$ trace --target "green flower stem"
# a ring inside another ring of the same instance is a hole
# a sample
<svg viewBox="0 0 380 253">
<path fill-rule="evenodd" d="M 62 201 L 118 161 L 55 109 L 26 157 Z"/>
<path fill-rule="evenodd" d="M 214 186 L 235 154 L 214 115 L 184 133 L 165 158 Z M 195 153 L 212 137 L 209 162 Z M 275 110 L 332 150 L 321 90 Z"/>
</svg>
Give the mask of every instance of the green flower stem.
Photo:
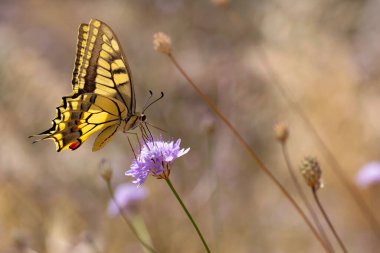
<svg viewBox="0 0 380 253">
<path fill-rule="evenodd" d="M 137 231 L 135 227 L 129 219 L 125 214 L 120 206 L 117 202 L 114 196 L 114 192 L 111 184 L 109 180 L 106 181 L 108 190 L 112 200 L 115 204 L 119 212 L 123 219 L 126 223 L 137 238 L 142 245 L 143 245 L 144 249 L 148 250 L 148 252 L 152 253 L 156 253 L 154 249 L 143 240 Z"/>
<path fill-rule="evenodd" d="M 152 245 L 152 241 L 143 218 L 139 213 L 134 213 L 129 217 L 131 217 L 130 220 L 131 222 L 138 232 L 140 236 L 143 241 L 147 242 L 147 244 Z M 144 248 L 143 247 L 144 252 L 148 253 L 150 252 L 148 249 Z"/>
<path fill-rule="evenodd" d="M 165 180 L 175 196 L 182 207 L 193 225 L 199 236 L 207 252 L 209 253 L 211 252 L 202 234 L 192 216 L 184 204 L 179 195 L 172 184 L 169 178 L 166 178 Z"/>
</svg>

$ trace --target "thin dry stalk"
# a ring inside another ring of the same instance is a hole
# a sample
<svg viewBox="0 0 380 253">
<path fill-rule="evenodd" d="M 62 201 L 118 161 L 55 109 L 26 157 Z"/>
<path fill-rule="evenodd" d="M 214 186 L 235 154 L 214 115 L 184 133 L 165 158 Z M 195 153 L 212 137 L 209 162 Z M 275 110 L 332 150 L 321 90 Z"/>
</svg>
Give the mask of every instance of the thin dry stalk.
<svg viewBox="0 0 380 253">
<path fill-rule="evenodd" d="M 281 85 L 276 71 L 272 68 L 266 55 L 264 49 L 259 50 L 259 57 L 261 57 L 262 61 L 265 65 L 268 72 L 268 76 L 272 79 L 270 83 L 276 88 L 283 97 L 288 104 L 291 109 L 299 116 L 314 137 L 325 156 L 325 157 L 333 171 L 349 193 L 359 207 L 362 213 L 370 225 L 377 238 L 380 239 L 380 227 L 379 223 L 370 208 L 367 204 L 361 197 L 360 193 L 350 180 L 346 175 L 343 170 L 339 163 L 327 145 L 322 139 L 318 132 L 307 115 L 302 108 L 294 101 L 290 97 Z"/>
<path fill-rule="evenodd" d="M 335 229 L 332 223 L 322 205 L 319 199 L 317 194 L 317 190 L 316 188 L 312 188 L 313 195 L 316 202 L 320 210 L 324 217 L 330 228 L 337 240 L 339 244 L 343 251 L 343 252 L 347 253 L 348 252 L 346 248 L 338 234 Z"/>
<path fill-rule="evenodd" d="M 289 193 L 285 188 L 272 173 L 266 166 L 256 153 L 245 140 L 238 131 L 232 124 L 216 106 L 209 98 L 208 96 L 203 93 L 179 64 L 171 52 L 166 54 L 178 70 L 185 78 L 196 92 L 204 101 L 210 108 L 227 126 L 232 132 L 242 146 L 247 150 L 251 157 L 257 164 L 262 171 L 271 179 L 280 190 L 296 209 L 312 232 L 323 247 L 326 252 L 331 252 L 327 246 L 324 241 L 320 236 L 305 214 Z"/>
<path fill-rule="evenodd" d="M 286 145 L 286 143 L 281 143 L 282 151 L 283 156 L 288 169 L 289 173 L 297 191 L 300 196 L 302 201 L 305 205 L 309 212 L 321 236 L 324 240 L 325 241 L 327 246 L 330 248 L 331 252 L 334 252 L 334 250 L 331 243 L 328 238 L 320 222 L 316 213 L 315 213 L 313 208 L 311 204 L 308 200 L 294 172 L 293 166 L 291 164 L 288 153 Z"/>
</svg>

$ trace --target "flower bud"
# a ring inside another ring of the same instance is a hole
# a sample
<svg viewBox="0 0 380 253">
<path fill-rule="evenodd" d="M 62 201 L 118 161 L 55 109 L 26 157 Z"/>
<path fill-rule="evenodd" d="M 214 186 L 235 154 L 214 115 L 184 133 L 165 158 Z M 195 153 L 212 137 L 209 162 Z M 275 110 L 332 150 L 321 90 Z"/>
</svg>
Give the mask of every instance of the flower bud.
<svg viewBox="0 0 380 253">
<path fill-rule="evenodd" d="M 169 55 L 171 54 L 171 50 L 172 46 L 170 37 L 164 33 L 160 32 L 153 34 L 153 45 L 155 50 L 162 53 Z"/>
<path fill-rule="evenodd" d="M 108 161 L 104 159 L 103 159 L 100 164 L 100 174 L 103 179 L 107 182 L 110 182 L 113 174 L 112 169 Z"/>
<path fill-rule="evenodd" d="M 283 122 L 277 122 L 279 123 L 275 124 L 273 129 L 274 131 L 275 136 L 278 141 L 282 143 L 285 143 L 289 135 L 289 133 L 287 125 Z"/>
</svg>

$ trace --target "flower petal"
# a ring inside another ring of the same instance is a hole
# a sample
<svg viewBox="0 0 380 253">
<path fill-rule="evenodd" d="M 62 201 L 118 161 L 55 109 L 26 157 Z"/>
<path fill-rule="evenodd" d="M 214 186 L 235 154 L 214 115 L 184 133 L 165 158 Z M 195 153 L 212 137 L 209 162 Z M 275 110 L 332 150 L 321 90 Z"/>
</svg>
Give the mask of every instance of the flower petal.
<svg viewBox="0 0 380 253">
<path fill-rule="evenodd" d="M 131 165 L 129 170 L 125 173 L 125 175 L 134 177 L 136 179 L 132 182 L 141 185 L 146 181 L 149 174 L 151 173 L 156 176 L 158 176 L 163 173 L 165 169 L 168 169 L 168 166 L 164 164 L 170 164 L 177 158 L 186 154 L 191 148 L 184 149 L 180 149 L 181 138 L 175 142 L 172 140 L 166 143 L 160 135 L 160 139 L 156 141 L 150 141 L 145 144 L 142 149 L 137 159 L 134 159 Z"/>
</svg>

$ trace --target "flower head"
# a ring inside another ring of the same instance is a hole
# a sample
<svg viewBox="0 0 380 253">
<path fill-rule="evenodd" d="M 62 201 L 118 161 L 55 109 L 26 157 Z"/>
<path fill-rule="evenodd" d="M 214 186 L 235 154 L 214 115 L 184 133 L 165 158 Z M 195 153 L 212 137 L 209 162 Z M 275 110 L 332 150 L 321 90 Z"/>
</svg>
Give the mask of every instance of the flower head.
<svg viewBox="0 0 380 253">
<path fill-rule="evenodd" d="M 357 184 L 362 187 L 367 187 L 371 185 L 378 184 L 380 184 L 380 162 L 378 162 L 374 161 L 367 164 L 362 167 L 358 173 L 356 179 Z"/>
<path fill-rule="evenodd" d="M 147 194 L 147 190 L 146 189 L 142 187 L 136 188 L 133 184 L 127 183 L 118 186 L 115 190 L 114 197 L 115 202 L 116 200 L 117 206 L 115 203 L 112 199 L 109 201 L 108 210 L 108 214 L 113 217 L 119 214 L 120 212 L 119 208 L 128 212 L 133 210 L 136 209 L 137 204 L 145 198 L 146 198 Z"/>
<path fill-rule="evenodd" d="M 169 55 L 171 54 L 171 50 L 172 46 L 170 37 L 164 33 L 160 32 L 158 32 L 153 35 L 153 45 L 155 50 L 162 53 Z"/>
<path fill-rule="evenodd" d="M 159 179 L 165 179 L 169 176 L 172 163 L 175 159 L 184 155 L 190 150 L 190 148 L 184 149 L 180 149 L 180 145 L 181 139 L 178 139 L 174 144 L 174 141 L 168 142 L 164 141 L 161 135 L 160 140 L 156 141 L 148 141 L 143 147 L 137 159 L 134 159 L 131 165 L 131 169 L 126 172 L 125 175 L 134 177 L 136 179 L 132 182 L 142 186 L 150 173 L 154 176 Z"/>
<path fill-rule="evenodd" d="M 317 159 L 312 157 L 305 157 L 300 167 L 301 174 L 303 175 L 306 182 L 310 187 L 316 190 L 324 186 L 321 180 L 321 176 L 322 172 Z"/>
</svg>

